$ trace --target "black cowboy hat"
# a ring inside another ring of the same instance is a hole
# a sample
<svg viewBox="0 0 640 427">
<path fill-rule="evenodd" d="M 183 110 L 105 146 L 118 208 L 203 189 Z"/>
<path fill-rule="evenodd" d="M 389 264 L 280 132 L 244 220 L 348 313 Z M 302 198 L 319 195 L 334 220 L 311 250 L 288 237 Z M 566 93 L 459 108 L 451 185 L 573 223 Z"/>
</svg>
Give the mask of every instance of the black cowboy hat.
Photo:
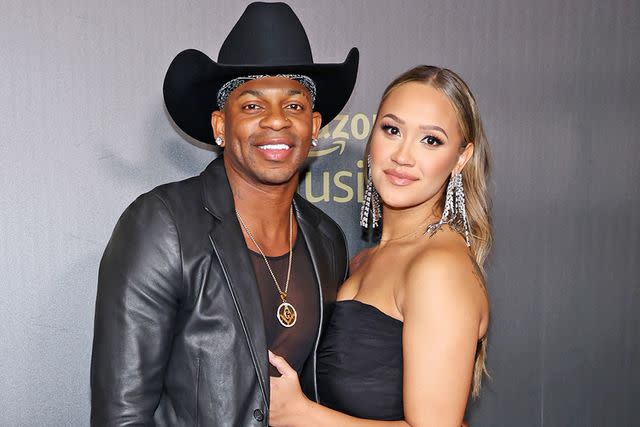
<svg viewBox="0 0 640 427">
<path fill-rule="evenodd" d="M 284 3 L 268 3 L 256 2 L 248 6 L 223 43 L 216 62 L 200 51 L 193 49 L 186 50 L 178 54 L 171 63 L 165 77 L 163 90 L 166 107 L 173 120 L 185 133 L 198 140 L 210 144 L 214 142 L 211 124 L 211 112 L 218 109 L 216 101 L 217 92 L 227 81 L 241 76 L 265 74 L 302 74 L 311 78 L 315 83 L 317 91 L 314 111 L 321 112 L 323 124 L 329 123 L 341 110 L 349 99 L 355 84 L 359 56 L 357 48 L 352 48 L 344 62 L 336 64 L 314 64 L 308 38 L 301 23 L 291 8 Z"/>
</svg>

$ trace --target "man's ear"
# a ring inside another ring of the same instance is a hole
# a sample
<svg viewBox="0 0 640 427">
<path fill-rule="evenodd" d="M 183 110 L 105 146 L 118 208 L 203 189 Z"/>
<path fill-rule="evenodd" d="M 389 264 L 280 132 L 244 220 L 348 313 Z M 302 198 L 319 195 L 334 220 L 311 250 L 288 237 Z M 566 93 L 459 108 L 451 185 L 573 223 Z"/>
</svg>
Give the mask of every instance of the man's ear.
<svg viewBox="0 0 640 427">
<path fill-rule="evenodd" d="M 461 173 L 463 168 L 466 164 L 471 158 L 473 154 L 474 148 L 474 143 L 468 143 L 465 147 L 463 151 L 459 156 L 458 161 L 454 169 L 454 173 Z"/>
<path fill-rule="evenodd" d="M 220 147 L 224 147 L 226 143 L 225 135 L 224 116 L 224 111 L 217 110 L 212 112 L 211 117 L 211 124 L 214 138 L 221 137 L 223 142 L 220 145 Z"/>
<path fill-rule="evenodd" d="M 321 127 L 322 121 L 321 113 L 314 111 L 312 114 L 312 138 L 313 138 L 317 139 Z"/>
</svg>

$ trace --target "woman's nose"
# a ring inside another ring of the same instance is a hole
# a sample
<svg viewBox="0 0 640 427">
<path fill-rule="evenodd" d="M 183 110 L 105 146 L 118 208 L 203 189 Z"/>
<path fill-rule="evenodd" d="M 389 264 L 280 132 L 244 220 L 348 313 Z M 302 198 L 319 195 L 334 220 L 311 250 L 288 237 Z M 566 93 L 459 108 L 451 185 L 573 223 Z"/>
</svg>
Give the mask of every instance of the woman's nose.
<svg viewBox="0 0 640 427">
<path fill-rule="evenodd" d="M 412 144 L 405 138 L 399 145 L 392 155 L 391 160 L 399 165 L 406 166 L 412 166 L 414 163 L 414 158 L 412 150 Z"/>
</svg>

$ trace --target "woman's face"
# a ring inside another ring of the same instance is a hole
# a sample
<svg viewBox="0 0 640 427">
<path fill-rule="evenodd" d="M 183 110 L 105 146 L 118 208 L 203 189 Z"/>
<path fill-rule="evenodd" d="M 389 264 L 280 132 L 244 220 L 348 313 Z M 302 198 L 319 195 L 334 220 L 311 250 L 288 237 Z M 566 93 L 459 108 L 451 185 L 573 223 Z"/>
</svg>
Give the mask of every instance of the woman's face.
<svg viewBox="0 0 640 427">
<path fill-rule="evenodd" d="M 387 207 L 399 209 L 431 204 L 438 200 L 446 182 L 452 171 L 460 172 L 473 151 L 473 144 L 468 144 L 464 151 L 461 146 L 463 140 L 454 108 L 446 96 L 434 87 L 423 83 L 409 82 L 394 89 L 385 100 L 380 109 L 373 132 L 370 147 L 372 180 L 384 203 Z"/>
</svg>

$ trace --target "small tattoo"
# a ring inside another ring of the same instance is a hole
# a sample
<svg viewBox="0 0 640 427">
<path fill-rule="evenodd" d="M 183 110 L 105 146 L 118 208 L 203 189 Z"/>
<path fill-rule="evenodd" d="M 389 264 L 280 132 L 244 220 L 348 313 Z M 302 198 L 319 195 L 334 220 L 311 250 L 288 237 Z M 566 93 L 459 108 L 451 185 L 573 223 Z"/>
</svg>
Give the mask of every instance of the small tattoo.
<svg viewBox="0 0 640 427">
<path fill-rule="evenodd" d="M 473 267 L 473 272 L 474 276 L 478 279 L 478 283 L 482 289 L 486 291 L 484 279 L 484 276 L 481 270 L 473 256 L 470 254 L 468 254 L 471 263 Z"/>
</svg>

